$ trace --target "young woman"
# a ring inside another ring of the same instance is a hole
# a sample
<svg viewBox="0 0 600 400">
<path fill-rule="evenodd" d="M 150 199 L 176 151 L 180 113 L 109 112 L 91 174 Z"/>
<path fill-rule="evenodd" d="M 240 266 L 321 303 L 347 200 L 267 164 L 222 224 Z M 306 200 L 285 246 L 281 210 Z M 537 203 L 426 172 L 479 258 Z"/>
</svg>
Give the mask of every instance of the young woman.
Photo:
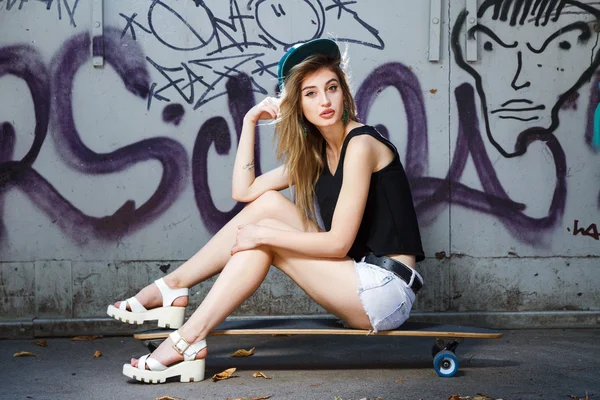
<svg viewBox="0 0 600 400">
<path fill-rule="evenodd" d="M 292 47 L 279 62 L 279 78 L 282 89 L 281 99 L 267 98 L 249 110 L 245 117 L 234 167 L 232 190 L 233 199 L 249 204 L 188 261 L 170 274 L 141 290 L 135 297 L 108 307 L 108 315 L 131 323 L 157 319 L 160 325 L 178 329 L 150 355 L 133 360 L 122 369 L 125 375 L 139 380 L 158 382 L 173 376 L 181 376 L 181 381 L 202 380 L 204 375 L 204 359 L 207 355 L 205 337 L 259 287 L 272 264 L 288 275 L 315 301 L 350 327 L 376 331 L 398 328 L 408 317 L 416 294 L 422 285 L 422 279 L 415 269 L 416 262 L 424 258 L 411 192 L 396 148 L 373 128 L 359 124 L 337 44 L 329 39 L 318 39 Z M 255 126 L 259 120 L 276 119 L 277 153 L 285 164 L 256 178 L 253 170 Z M 205 299 L 187 321 L 183 324 L 188 288 L 217 274 L 218 278 Z M 295 205 L 277 191 L 291 186 L 295 187 Z M 324 229 L 318 228 L 315 198 L 324 224 Z"/>
</svg>

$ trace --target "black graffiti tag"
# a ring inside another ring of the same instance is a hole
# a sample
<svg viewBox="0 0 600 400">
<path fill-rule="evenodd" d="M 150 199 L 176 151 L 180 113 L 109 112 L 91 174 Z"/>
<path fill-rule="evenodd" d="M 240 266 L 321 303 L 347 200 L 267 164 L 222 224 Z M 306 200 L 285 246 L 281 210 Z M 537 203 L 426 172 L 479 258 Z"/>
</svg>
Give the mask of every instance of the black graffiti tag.
<svg viewBox="0 0 600 400">
<path fill-rule="evenodd" d="M 165 84 L 158 82 L 152 84 L 148 107 L 154 99 L 167 102 L 174 100 L 169 93 L 171 88 L 186 102 L 197 109 L 212 100 L 225 94 L 222 90 L 213 95 L 216 84 L 222 79 L 241 72 L 238 68 L 243 64 L 253 60 L 257 67 L 251 73 L 262 76 L 265 72 L 276 78 L 277 61 L 265 59 L 266 53 L 247 53 L 248 49 L 284 50 L 297 43 L 323 36 L 326 31 L 326 14 L 335 14 L 334 21 L 343 18 L 344 24 L 351 23 L 356 36 L 348 37 L 344 36 L 336 37 L 337 41 L 357 44 L 382 50 L 386 47 L 377 29 L 365 22 L 351 6 L 357 2 L 334 1 L 333 5 L 324 7 L 321 0 L 305 0 L 288 4 L 277 0 L 261 0 L 248 2 L 245 8 L 240 6 L 237 0 L 229 0 L 228 15 L 220 17 L 202 1 L 194 1 L 195 7 L 187 7 L 182 3 L 153 0 L 148 9 L 146 21 L 140 23 L 137 12 L 130 15 L 119 14 L 125 21 L 120 37 L 130 36 L 133 40 L 137 39 L 136 29 L 151 34 L 167 49 L 182 52 L 202 50 L 206 53 L 204 59 L 185 62 L 178 65 L 163 65 L 150 56 L 146 59 L 166 80 Z M 256 93 L 267 94 L 265 90 L 253 80 Z M 293 32 L 288 28 L 293 23 L 294 27 L 302 26 Z M 367 38 L 359 39 L 361 33 L 366 33 Z M 222 60 L 228 60 L 232 63 L 223 65 Z M 173 31 L 183 32 L 174 36 Z M 204 68 L 201 72 L 198 67 Z"/>
<path fill-rule="evenodd" d="M 73 27 L 77 27 L 75 20 L 75 16 L 76 10 L 80 0 L 72 0 L 70 3 L 69 0 L 59 0 L 35 0 L 30 3 L 46 3 L 46 10 L 51 10 L 53 4 L 56 4 L 56 7 L 59 20 L 62 20 L 63 14 L 63 6 L 68 17 L 70 25 Z M 25 4 L 29 3 L 29 0 L 0 0 L 0 12 L 2 9 L 2 3 L 5 3 L 5 10 L 8 12 L 14 9 L 14 8 L 18 3 L 18 7 L 14 10 L 23 10 Z"/>
<path fill-rule="evenodd" d="M 578 235 L 591 237 L 596 240 L 600 240 L 600 234 L 598 231 L 597 225 L 594 223 L 590 224 L 587 228 L 579 227 L 579 220 L 574 220 L 572 232 L 573 236 L 578 236 Z M 571 228 L 567 228 L 568 231 L 571 232 Z"/>
<path fill-rule="evenodd" d="M 169 102 L 172 100 L 163 92 L 173 89 L 189 104 L 194 104 L 194 110 L 219 97 L 225 96 L 227 92 L 219 87 L 220 84 L 225 85 L 225 78 L 232 77 L 242 73 L 240 67 L 265 55 L 260 53 L 222 57 L 216 57 L 191 60 L 176 67 L 166 67 L 160 65 L 149 57 L 147 57 L 148 62 L 169 82 L 165 85 L 157 88 L 158 84 L 154 83 L 151 87 L 148 105 L 150 109 L 151 99 Z M 269 93 L 251 77 L 253 91 L 265 95 Z"/>
</svg>

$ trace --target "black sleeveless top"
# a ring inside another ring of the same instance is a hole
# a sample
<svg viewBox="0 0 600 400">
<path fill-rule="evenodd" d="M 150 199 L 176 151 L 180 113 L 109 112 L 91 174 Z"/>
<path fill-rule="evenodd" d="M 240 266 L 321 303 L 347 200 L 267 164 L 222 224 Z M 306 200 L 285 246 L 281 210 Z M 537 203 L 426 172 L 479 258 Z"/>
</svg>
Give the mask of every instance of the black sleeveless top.
<svg viewBox="0 0 600 400">
<path fill-rule="evenodd" d="M 368 195 L 363 218 L 354 242 L 347 256 L 357 260 L 370 253 L 380 256 L 390 254 L 401 254 L 416 255 L 416 261 L 421 261 L 425 258 L 422 246 L 419 228 L 409 183 L 395 146 L 381 135 L 376 129 L 370 126 L 364 126 L 353 129 L 344 140 L 337 169 L 332 175 L 327 165 L 324 146 L 323 157 L 325 167 L 316 184 L 315 191 L 322 220 L 326 231 L 330 231 L 334 210 L 341 190 L 343 179 L 343 166 L 347 147 L 350 140 L 356 136 L 367 134 L 390 147 L 394 154 L 392 162 L 379 171 L 372 173 Z"/>
</svg>

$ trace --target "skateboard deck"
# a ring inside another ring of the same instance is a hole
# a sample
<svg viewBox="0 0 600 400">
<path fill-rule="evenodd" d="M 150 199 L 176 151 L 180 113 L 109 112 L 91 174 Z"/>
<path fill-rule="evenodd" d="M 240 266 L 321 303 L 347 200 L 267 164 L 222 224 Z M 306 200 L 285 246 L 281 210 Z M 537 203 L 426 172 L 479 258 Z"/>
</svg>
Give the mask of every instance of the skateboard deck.
<svg viewBox="0 0 600 400">
<path fill-rule="evenodd" d="M 503 335 L 500 331 L 483 328 L 455 325 L 448 325 L 428 323 L 407 322 L 396 330 L 384 331 L 373 333 L 368 330 L 345 328 L 334 318 L 305 318 L 298 319 L 276 318 L 272 319 L 230 320 L 226 321 L 215 328 L 209 335 L 213 336 L 232 335 L 344 335 L 383 336 L 432 337 L 436 339 L 432 349 L 432 355 L 434 359 L 434 368 L 439 376 L 446 377 L 454 376 L 458 370 L 458 360 L 455 355 L 456 348 L 465 339 L 498 339 Z M 142 340 L 151 351 L 174 330 L 160 328 L 136 333 L 133 337 L 138 340 Z"/>
</svg>

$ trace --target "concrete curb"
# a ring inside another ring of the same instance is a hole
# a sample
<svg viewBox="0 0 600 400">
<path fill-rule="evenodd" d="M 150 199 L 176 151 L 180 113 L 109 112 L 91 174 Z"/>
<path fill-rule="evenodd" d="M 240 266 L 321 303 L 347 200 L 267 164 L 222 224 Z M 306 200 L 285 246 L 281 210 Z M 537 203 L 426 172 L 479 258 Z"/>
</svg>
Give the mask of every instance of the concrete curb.
<svg viewBox="0 0 600 400">
<path fill-rule="evenodd" d="M 558 311 L 554 312 L 475 312 L 471 313 L 455 312 L 425 313 L 412 313 L 411 321 L 484 327 L 494 329 L 530 329 L 593 328 L 600 328 L 600 311 Z M 64 337 L 82 335 L 124 336 L 131 335 L 133 331 L 138 331 L 155 328 L 155 324 L 134 325 L 124 324 L 107 317 L 100 318 L 70 319 L 37 319 L 0 322 L 0 339 L 24 339 L 38 337 Z M 327 317 L 327 315 L 316 315 L 231 317 L 227 319 L 231 320 L 248 320 L 260 318 L 304 318 Z"/>
</svg>

